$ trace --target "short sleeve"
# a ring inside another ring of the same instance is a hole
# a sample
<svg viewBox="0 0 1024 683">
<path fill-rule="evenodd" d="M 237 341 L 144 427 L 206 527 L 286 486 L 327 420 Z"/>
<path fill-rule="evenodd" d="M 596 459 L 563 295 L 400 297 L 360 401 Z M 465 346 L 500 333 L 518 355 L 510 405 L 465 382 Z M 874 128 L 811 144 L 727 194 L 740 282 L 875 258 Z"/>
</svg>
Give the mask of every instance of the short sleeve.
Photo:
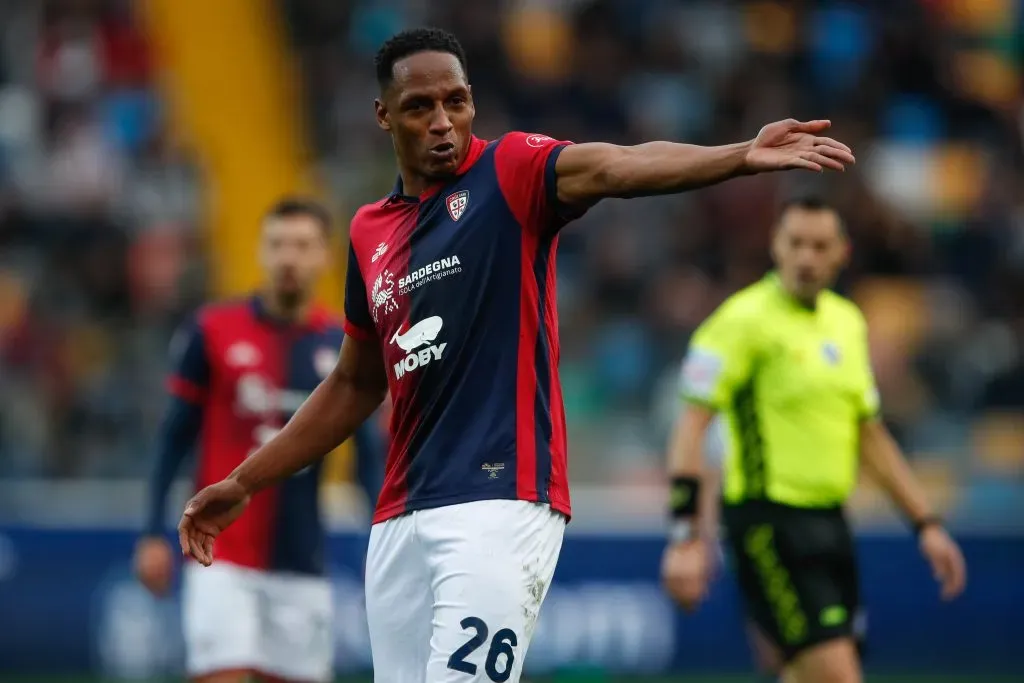
<svg viewBox="0 0 1024 683">
<path fill-rule="evenodd" d="M 566 141 L 559 141 L 545 135 L 513 132 L 501 138 L 495 151 L 495 164 L 499 185 L 509 207 L 524 230 L 540 235 L 555 232 L 581 214 L 561 204 L 557 196 L 557 179 L 555 168 L 558 156 L 564 148 L 573 143 Z"/>
<path fill-rule="evenodd" d="M 745 317 L 731 310 L 726 306 L 715 312 L 694 334 L 681 372 L 681 393 L 683 400 L 705 406 L 717 411 L 725 409 L 730 403 L 736 391 L 748 381 L 753 370 L 756 348 L 756 337 L 754 330 Z"/>
<path fill-rule="evenodd" d="M 869 420 L 877 416 L 881 412 L 880 396 L 871 364 L 869 347 L 867 341 L 866 323 L 864 329 L 860 336 L 859 361 L 859 399 L 857 407 L 859 415 L 862 420 Z"/>
<path fill-rule="evenodd" d="M 183 324 L 177 331 L 171 341 L 170 350 L 172 368 L 168 383 L 168 389 L 171 394 L 189 403 L 200 404 L 205 401 L 210 381 L 210 368 L 206 351 L 205 337 L 200 316 L 196 317 Z"/>
<path fill-rule="evenodd" d="M 354 247 L 350 243 L 347 269 L 344 308 L 345 312 L 344 333 L 356 339 L 364 340 L 374 337 L 374 324 L 369 307 L 365 282 L 359 266 Z"/>
</svg>

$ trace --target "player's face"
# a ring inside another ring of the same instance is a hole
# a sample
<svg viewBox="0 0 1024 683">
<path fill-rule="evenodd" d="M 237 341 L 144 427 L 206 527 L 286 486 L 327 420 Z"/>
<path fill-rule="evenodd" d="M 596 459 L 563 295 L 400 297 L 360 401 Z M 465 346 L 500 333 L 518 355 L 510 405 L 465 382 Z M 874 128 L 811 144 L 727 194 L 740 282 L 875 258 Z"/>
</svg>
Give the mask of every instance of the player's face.
<svg viewBox="0 0 1024 683">
<path fill-rule="evenodd" d="M 328 250 L 327 241 L 322 227 L 314 217 L 300 215 L 283 218 L 270 218 L 264 223 L 261 244 L 261 260 L 271 290 L 281 303 L 291 306 L 309 297 L 318 278 L 326 266 Z"/>
<path fill-rule="evenodd" d="M 820 291 L 832 285 L 846 261 L 848 250 L 848 242 L 836 212 L 830 209 L 808 209 L 794 207 L 787 210 L 781 217 L 773 242 L 773 254 L 783 283 L 787 290 L 801 300 L 812 301 Z"/>
<path fill-rule="evenodd" d="M 395 62 L 392 83 L 381 99 L 375 102 L 378 124 L 391 133 L 401 167 L 429 181 L 445 180 L 455 174 L 468 149 L 475 112 L 471 91 L 460 63 L 454 55 L 441 52 L 420 52 Z"/>
</svg>

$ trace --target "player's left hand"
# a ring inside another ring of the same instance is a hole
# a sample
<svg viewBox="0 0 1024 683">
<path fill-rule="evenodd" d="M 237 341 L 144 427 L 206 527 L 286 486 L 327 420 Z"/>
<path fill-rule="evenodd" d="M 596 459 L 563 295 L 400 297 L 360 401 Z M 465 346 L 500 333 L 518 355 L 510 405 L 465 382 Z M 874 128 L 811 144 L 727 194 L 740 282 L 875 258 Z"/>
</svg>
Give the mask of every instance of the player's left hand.
<svg viewBox="0 0 1024 683">
<path fill-rule="evenodd" d="M 761 129 L 747 153 L 745 161 L 747 170 L 752 173 L 792 169 L 803 169 L 821 172 L 825 169 L 844 171 L 846 164 L 855 164 L 855 158 L 848 146 L 831 138 L 819 135 L 832 125 L 827 119 L 804 122 L 788 119 L 766 125 Z"/>
<path fill-rule="evenodd" d="M 941 595 L 944 600 L 950 600 L 960 595 L 966 584 L 966 568 L 963 556 L 959 547 L 942 526 L 938 525 L 927 526 L 921 533 L 919 545 L 922 553 L 930 564 L 935 578 L 941 585 Z"/>
<path fill-rule="evenodd" d="M 192 557 L 205 566 L 212 564 L 214 539 L 241 515 L 250 499 L 250 495 L 238 481 L 229 477 L 200 491 L 187 503 L 181 520 L 178 525 L 179 539 L 183 555 Z"/>
</svg>

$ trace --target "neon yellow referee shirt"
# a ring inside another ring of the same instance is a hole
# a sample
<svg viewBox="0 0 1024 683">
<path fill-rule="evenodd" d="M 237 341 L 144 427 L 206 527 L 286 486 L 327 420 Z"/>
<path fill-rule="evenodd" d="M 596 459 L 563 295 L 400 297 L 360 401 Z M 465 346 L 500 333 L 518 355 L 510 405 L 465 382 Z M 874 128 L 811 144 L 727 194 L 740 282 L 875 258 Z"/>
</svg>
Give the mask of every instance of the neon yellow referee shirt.
<svg viewBox="0 0 1024 683">
<path fill-rule="evenodd" d="M 860 422 L 879 413 L 879 399 L 869 360 L 865 319 L 854 303 L 828 290 L 821 292 L 814 310 L 803 305 L 787 293 L 775 273 L 732 296 L 719 307 L 694 334 L 683 368 L 682 389 L 684 400 L 709 407 L 725 417 L 724 498 L 728 503 L 764 499 L 796 507 L 824 507 L 843 503 L 856 485 Z"/>
</svg>

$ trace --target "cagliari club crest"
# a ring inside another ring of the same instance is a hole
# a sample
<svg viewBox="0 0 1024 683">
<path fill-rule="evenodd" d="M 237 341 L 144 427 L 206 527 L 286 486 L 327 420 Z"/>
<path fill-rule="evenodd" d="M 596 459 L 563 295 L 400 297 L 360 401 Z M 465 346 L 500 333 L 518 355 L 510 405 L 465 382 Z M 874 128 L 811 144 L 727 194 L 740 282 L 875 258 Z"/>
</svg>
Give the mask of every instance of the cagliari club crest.
<svg viewBox="0 0 1024 683">
<path fill-rule="evenodd" d="M 447 209 L 453 221 L 458 221 L 464 213 L 468 205 L 469 191 L 463 190 L 449 195 L 446 200 Z"/>
</svg>

